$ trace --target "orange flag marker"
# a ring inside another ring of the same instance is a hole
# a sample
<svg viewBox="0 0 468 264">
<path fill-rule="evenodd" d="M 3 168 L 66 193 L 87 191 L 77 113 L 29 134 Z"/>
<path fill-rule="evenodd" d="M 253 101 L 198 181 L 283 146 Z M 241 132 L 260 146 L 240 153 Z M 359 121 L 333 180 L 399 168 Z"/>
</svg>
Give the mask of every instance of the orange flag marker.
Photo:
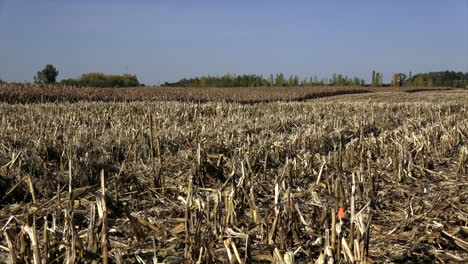
<svg viewBox="0 0 468 264">
<path fill-rule="evenodd" d="M 345 212 L 343 207 L 340 207 L 337 214 L 338 218 L 340 219 L 344 218 L 346 213 Z"/>
</svg>

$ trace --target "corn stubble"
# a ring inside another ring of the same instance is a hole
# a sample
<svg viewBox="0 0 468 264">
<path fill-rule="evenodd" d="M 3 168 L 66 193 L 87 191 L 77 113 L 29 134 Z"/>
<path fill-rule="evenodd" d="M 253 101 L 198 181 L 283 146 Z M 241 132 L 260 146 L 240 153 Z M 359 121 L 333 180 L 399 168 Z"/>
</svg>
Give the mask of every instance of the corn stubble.
<svg viewBox="0 0 468 264">
<path fill-rule="evenodd" d="M 308 99 L 325 97 L 346 94 L 357 94 L 377 92 L 408 92 L 448 90 L 452 90 L 452 88 L 446 87 L 372 87 L 350 86 L 330 86 L 308 87 L 244 87 L 222 88 L 211 87 L 205 88 L 181 87 L 152 87 L 108 88 L 76 87 L 59 85 L 39 84 L 4 83 L 0 85 L 0 102 L 4 102 L 13 104 L 24 103 L 43 103 L 52 102 L 57 103 L 64 102 L 69 103 L 86 101 L 91 102 L 99 101 L 104 102 L 161 101 L 198 102 L 232 102 L 247 103 L 281 101 L 303 101 Z"/>
<path fill-rule="evenodd" d="M 323 100 L 298 103 L 262 103 L 247 105 L 223 102 L 202 104 L 170 102 L 99 103 L 17 105 L 1 104 L 0 159 L 0 258 L 9 263 L 318 263 L 451 262 L 467 260 L 467 235 L 468 95 L 465 91 L 451 100 L 428 104 L 425 99 L 408 102 L 378 102 L 340 99 L 331 103 Z"/>
</svg>

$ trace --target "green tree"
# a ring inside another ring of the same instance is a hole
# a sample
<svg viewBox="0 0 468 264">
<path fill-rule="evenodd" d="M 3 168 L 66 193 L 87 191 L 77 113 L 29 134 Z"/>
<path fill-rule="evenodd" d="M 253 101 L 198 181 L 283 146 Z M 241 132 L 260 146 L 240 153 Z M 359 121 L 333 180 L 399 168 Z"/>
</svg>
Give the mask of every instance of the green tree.
<svg viewBox="0 0 468 264">
<path fill-rule="evenodd" d="M 288 78 L 287 86 L 290 87 L 294 86 L 294 79 L 293 75 L 290 75 L 289 80 Z"/>
<path fill-rule="evenodd" d="M 195 78 L 194 81 L 194 86 L 197 87 L 201 87 L 200 80 L 199 78 Z"/>
<path fill-rule="evenodd" d="M 46 67 L 42 70 L 37 72 L 36 76 L 34 76 L 34 82 L 37 83 L 42 83 L 46 84 L 55 83 L 56 81 L 56 79 L 59 73 L 58 71 L 53 65 L 49 64 L 45 66 Z"/>
<path fill-rule="evenodd" d="M 69 79 L 65 79 L 60 82 L 60 84 L 70 86 L 82 86 L 82 85 L 79 80 L 71 78 L 67 78 Z"/>
<path fill-rule="evenodd" d="M 371 86 L 376 87 L 381 86 L 383 83 L 382 73 L 376 72 L 377 71 L 372 71 L 372 75 Z"/>
<path fill-rule="evenodd" d="M 200 87 L 206 87 L 207 85 L 207 78 L 206 77 L 202 77 L 200 80 Z"/>
<path fill-rule="evenodd" d="M 376 86 L 376 73 L 374 69 L 372 72 L 372 74 L 371 85 L 374 86 Z"/>
<path fill-rule="evenodd" d="M 94 73 L 90 73 L 82 74 L 82 76 L 80 79 L 80 80 L 85 86 L 96 87 L 106 87 L 106 78 L 104 74 L 103 73 L 95 72 Z"/>
<path fill-rule="evenodd" d="M 425 78 L 423 74 L 418 74 L 416 78 L 416 86 L 420 86 L 421 87 L 425 86 Z"/>
<path fill-rule="evenodd" d="M 382 73 L 377 72 L 373 71 L 372 73 L 372 77 L 371 86 L 375 87 L 382 86 L 383 84 L 383 78 Z"/>
<path fill-rule="evenodd" d="M 124 74 L 121 76 L 115 76 L 114 78 L 118 79 L 117 80 L 117 84 L 112 85 L 114 86 L 123 87 L 133 87 L 140 86 L 140 84 L 136 76 L 137 75 L 129 74 Z"/>
<path fill-rule="evenodd" d="M 428 85 L 439 86 L 462 87 L 465 87 L 468 82 L 468 72 L 440 71 L 442 72 L 438 72 L 420 73 L 409 77 L 407 81 L 407 85 L 416 86 L 424 86 Z"/>
<path fill-rule="evenodd" d="M 284 77 L 283 73 L 280 73 L 276 75 L 275 86 L 281 87 L 282 85 L 283 87 L 284 81 Z"/>
<path fill-rule="evenodd" d="M 300 82 L 299 78 L 296 74 L 294 77 L 293 84 L 295 86 L 299 86 Z"/>
<path fill-rule="evenodd" d="M 227 74 L 220 76 L 203 76 L 196 78 L 191 78 L 189 79 L 185 78 L 173 83 L 164 82 L 163 86 L 172 87 L 254 87 L 260 87 L 273 86 L 282 87 L 287 86 L 291 87 L 296 86 L 308 86 L 339 85 L 346 86 L 365 85 L 365 81 L 357 77 L 351 77 L 341 74 L 333 74 L 332 78 L 329 79 L 325 78 L 320 79 L 316 76 L 311 77 L 300 80 L 300 76 L 292 74 L 287 79 L 282 72 L 275 75 L 270 74 L 268 78 L 265 78 L 261 75 L 252 74 L 234 75 Z M 117 85 L 113 84 L 109 86 L 130 86 L 127 84 L 121 84 L 120 80 L 116 78 L 118 76 L 112 76 L 111 83 L 117 83 Z M 137 81 L 134 75 L 135 81 Z"/>
<path fill-rule="evenodd" d="M 427 86 L 429 87 L 433 87 L 434 83 L 433 85 L 433 82 L 431 78 L 428 78 L 427 81 Z"/>
<path fill-rule="evenodd" d="M 407 80 L 407 75 L 403 73 L 394 73 L 393 77 L 392 84 L 394 87 L 400 87 L 405 85 Z"/>
<path fill-rule="evenodd" d="M 337 85 L 338 81 L 338 77 L 336 73 L 334 73 L 331 78 L 330 84 L 333 85 Z"/>
<path fill-rule="evenodd" d="M 82 74 L 81 78 L 77 79 L 65 79 L 60 82 L 61 84 L 73 86 L 78 86 L 99 87 L 131 87 L 144 86 L 140 84 L 136 76 L 132 74 L 114 75 L 107 75 L 99 72 L 90 73 Z"/>
</svg>

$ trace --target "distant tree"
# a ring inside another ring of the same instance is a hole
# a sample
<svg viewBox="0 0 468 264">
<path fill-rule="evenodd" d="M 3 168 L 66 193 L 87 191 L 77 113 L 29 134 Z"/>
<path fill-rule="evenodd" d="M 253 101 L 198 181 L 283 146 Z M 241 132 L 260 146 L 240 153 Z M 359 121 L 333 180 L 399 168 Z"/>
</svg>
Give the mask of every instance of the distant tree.
<svg viewBox="0 0 468 264">
<path fill-rule="evenodd" d="M 425 86 L 425 79 L 423 74 L 419 74 L 415 76 L 416 78 L 416 86 L 420 86 L 421 87 Z"/>
<path fill-rule="evenodd" d="M 104 74 L 95 72 L 96 73 L 87 73 L 82 75 L 80 79 L 84 86 L 97 87 L 106 87 L 106 78 Z"/>
<path fill-rule="evenodd" d="M 113 77 L 118 80 L 117 81 L 116 85 L 112 85 L 112 82 L 111 84 L 112 86 L 110 87 L 135 87 L 140 86 L 140 84 L 136 76 L 137 75 L 129 74 L 123 74 L 122 76 L 114 75 Z"/>
<path fill-rule="evenodd" d="M 399 86 L 398 79 L 398 74 L 394 73 L 393 76 L 392 81 L 392 85 L 395 87 Z"/>
<path fill-rule="evenodd" d="M 299 78 L 296 74 L 294 77 L 293 84 L 295 86 L 299 86 L 300 84 Z"/>
<path fill-rule="evenodd" d="M 383 77 L 382 73 L 378 73 L 377 82 L 377 86 L 379 86 L 379 87 L 383 85 Z"/>
<path fill-rule="evenodd" d="M 427 84 L 425 84 L 429 87 L 433 87 L 434 86 L 432 78 L 428 77 L 430 78 L 427 78 Z"/>
<path fill-rule="evenodd" d="M 64 85 L 75 86 L 102 87 L 100 88 L 107 87 L 132 87 L 143 86 L 139 82 L 136 76 L 131 74 L 115 75 L 108 75 L 97 72 L 92 73 L 88 73 L 84 74 L 78 79 L 73 79 L 71 78 L 62 80 L 60 83 Z"/>
<path fill-rule="evenodd" d="M 79 82 L 81 81 L 76 79 L 70 78 L 68 79 L 63 79 L 60 83 L 60 84 L 70 86 L 81 86 L 83 85 Z"/>
<path fill-rule="evenodd" d="M 233 85 L 233 76 L 230 76 L 232 75 L 228 73 L 223 76 L 223 87 L 232 87 Z"/>
<path fill-rule="evenodd" d="M 280 73 L 276 75 L 275 83 L 276 84 L 274 85 L 279 87 L 284 85 L 284 77 L 283 73 Z"/>
<path fill-rule="evenodd" d="M 318 86 L 329 85 L 356 86 L 354 85 L 365 85 L 365 81 L 357 77 L 351 77 L 340 74 L 333 74 L 333 77 L 329 80 L 325 78 L 320 80 L 317 76 L 307 78 L 306 76 L 301 82 L 299 75 L 290 75 L 286 80 L 283 73 L 279 73 L 275 76 L 271 73 L 267 79 L 260 75 L 253 74 L 235 75 L 226 74 L 221 76 L 204 76 L 188 79 L 184 78 L 172 83 L 166 82 L 162 85 L 168 87 L 257 87 L 276 86 L 280 87 L 285 86 L 301 86 L 314 85 Z M 111 76 L 112 82 L 117 82 L 119 86 L 123 85 L 116 81 L 118 76 Z"/>
<path fill-rule="evenodd" d="M 393 86 L 398 87 L 404 86 L 406 82 L 407 78 L 406 74 L 402 73 L 396 73 L 393 75 L 392 84 Z"/>
<path fill-rule="evenodd" d="M 440 86 L 454 87 L 463 88 L 468 85 L 468 73 L 449 71 L 441 71 L 443 72 L 438 72 L 420 73 L 409 77 L 407 81 L 407 85 L 414 86 L 423 86 L 427 85 Z"/>
<path fill-rule="evenodd" d="M 374 69 L 372 72 L 372 74 L 371 85 L 374 86 L 376 85 L 376 73 Z"/>
<path fill-rule="evenodd" d="M 357 77 L 354 77 L 354 81 L 353 85 L 358 86 L 362 85 L 361 82 L 362 84 L 362 80 Z"/>
<path fill-rule="evenodd" d="M 287 82 L 287 86 L 290 87 L 294 86 L 294 79 L 293 75 L 289 75 L 291 76 L 289 77 Z"/>
<path fill-rule="evenodd" d="M 337 74 L 332 74 L 332 75 L 331 79 L 329 83 L 332 85 L 337 85 L 338 81 L 338 79 Z"/>
<path fill-rule="evenodd" d="M 400 86 L 404 86 L 407 80 L 407 75 L 403 73 L 400 73 L 399 76 L 399 84 Z"/>
<path fill-rule="evenodd" d="M 196 87 L 201 87 L 200 84 L 200 79 L 199 78 L 195 78 L 194 81 L 195 88 Z"/>
<path fill-rule="evenodd" d="M 275 82 L 274 83 L 274 78 L 273 74 L 270 74 L 269 81 L 268 80 L 270 88 L 272 86 L 274 86 Z"/>
<path fill-rule="evenodd" d="M 200 81 L 200 87 L 206 87 L 207 85 L 207 78 L 206 77 L 202 77 Z"/>
<path fill-rule="evenodd" d="M 42 70 L 37 72 L 36 76 L 34 76 L 34 82 L 37 83 L 42 83 L 46 84 L 55 83 L 56 81 L 56 79 L 59 73 L 58 71 L 53 65 L 49 64 L 45 66 L 46 67 Z"/>
<path fill-rule="evenodd" d="M 371 86 L 376 87 L 382 86 L 383 84 L 383 80 L 382 73 L 377 72 L 373 71 L 372 73 L 372 77 Z"/>
</svg>

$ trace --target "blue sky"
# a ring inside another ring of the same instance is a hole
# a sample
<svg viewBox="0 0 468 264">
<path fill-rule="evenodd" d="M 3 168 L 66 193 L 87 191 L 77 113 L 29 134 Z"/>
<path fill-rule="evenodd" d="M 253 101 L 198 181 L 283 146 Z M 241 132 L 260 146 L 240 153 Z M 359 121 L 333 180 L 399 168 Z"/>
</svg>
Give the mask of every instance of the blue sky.
<svg viewBox="0 0 468 264">
<path fill-rule="evenodd" d="M 102 72 L 110 74 L 135 73 L 143 83 L 152 84 L 202 75 L 218 75 L 226 73 L 240 74 L 247 73 L 266 74 L 281 72 L 303 76 L 317 75 L 322 77 L 337 73 L 355 75 L 369 80 L 372 70 L 383 72 L 385 81 L 389 80 L 394 72 L 424 72 L 444 70 L 468 71 L 468 0 L 397 0 L 377 1 L 373 0 L 289 1 L 248 1 L 244 0 L 232 1 L 185 1 L 179 0 L 132 1 L 104 0 L 98 1 L 82 0 L 78 1 L 50 0 L 0 0 L 0 78 L 9 81 L 32 81 L 34 73 L 50 63 L 60 70 L 59 79 L 77 77 L 86 72 Z"/>
</svg>

